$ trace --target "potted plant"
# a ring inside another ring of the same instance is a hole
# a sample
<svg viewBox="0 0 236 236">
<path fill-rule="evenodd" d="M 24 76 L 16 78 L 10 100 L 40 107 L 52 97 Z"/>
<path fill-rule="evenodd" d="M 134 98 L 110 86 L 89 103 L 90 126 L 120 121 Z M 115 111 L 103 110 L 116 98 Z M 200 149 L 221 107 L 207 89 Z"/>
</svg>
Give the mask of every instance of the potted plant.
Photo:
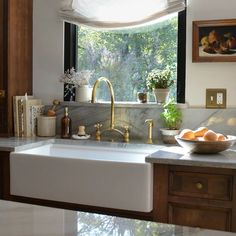
<svg viewBox="0 0 236 236">
<path fill-rule="evenodd" d="M 180 109 L 178 108 L 176 103 L 172 97 L 170 100 L 166 102 L 162 105 L 164 110 L 163 111 L 160 115 L 160 116 L 163 121 L 166 128 L 160 129 L 162 136 L 163 142 L 165 143 L 172 144 L 176 143 L 175 136 L 176 135 L 179 133 L 179 129 L 182 121 L 182 113 Z"/>
<path fill-rule="evenodd" d="M 169 93 L 169 88 L 174 84 L 174 80 L 171 79 L 172 75 L 172 71 L 168 68 L 167 68 L 163 70 L 157 69 L 153 69 L 148 75 L 146 80 L 147 86 L 150 91 L 154 91 L 157 103 L 161 103 L 165 102 Z"/>
<path fill-rule="evenodd" d="M 76 92 L 75 101 L 80 102 L 87 102 L 91 101 L 91 97 L 92 89 L 89 83 L 89 81 L 93 72 L 89 70 L 82 70 L 78 72 L 76 72 L 74 68 L 70 68 L 72 69 L 66 71 L 64 75 L 62 76 L 60 81 L 64 83 L 72 85 L 74 88 L 75 86 Z"/>
</svg>

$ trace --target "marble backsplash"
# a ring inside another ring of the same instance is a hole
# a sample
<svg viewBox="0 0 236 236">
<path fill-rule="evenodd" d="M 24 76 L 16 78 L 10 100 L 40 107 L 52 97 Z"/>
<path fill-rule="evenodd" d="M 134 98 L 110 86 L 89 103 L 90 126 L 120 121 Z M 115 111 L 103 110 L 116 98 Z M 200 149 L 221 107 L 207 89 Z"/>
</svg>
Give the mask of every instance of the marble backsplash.
<svg viewBox="0 0 236 236">
<path fill-rule="evenodd" d="M 115 104 L 115 126 L 122 130 L 127 124 L 130 128 L 130 140 L 135 141 L 146 142 L 147 140 L 148 131 L 147 124 L 145 124 L 145 119 L 153 119 L 154 124 L 153 131 L 153 142 L 158 143 L 161 139 L 161 135 L 159 129 L 163 127 L 163 123 L 160 117 L 162 110 L 161 106 L 156 104 L 127 104 L 129 105 Z M 236 108 L 222 109 L 187 108 L 182 108 L 183 120 L 181 129 L 186 128 L 195 129 L 201 126 L 205 126 L 217 132 L 220 132 L 227 135 L 236 135 Z M 102 131 L 110 126 L 110 117 L 111 113 L 109 104 L 99 104 L 83 103 L 81 104 L 73 102 L 63 102 L 61 106 L 57 110 L 57 134 L 60 135 L 60 121 L 63 116 L 65 106 L 68 106 L 69 110 L 69 115 L 72 120 L 72 128 L 73 134 L 77 133 L 78 126 L 83 124 L 86 128 L 86 133 L 91 135 L 93 139 L 95 135 L 95 130 L 94 125 L 99 122 L 103 124 Z M 105 140 L 108 137 L 104 137 Z"/>
</svg>

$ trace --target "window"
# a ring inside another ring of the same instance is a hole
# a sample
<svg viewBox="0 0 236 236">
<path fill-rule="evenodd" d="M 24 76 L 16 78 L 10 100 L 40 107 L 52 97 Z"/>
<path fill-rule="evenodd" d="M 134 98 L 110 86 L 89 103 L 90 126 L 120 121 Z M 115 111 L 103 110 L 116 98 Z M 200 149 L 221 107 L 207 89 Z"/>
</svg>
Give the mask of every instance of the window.
<svg viewBox="0 0 236 236">
<path fill-rule="evenodd" d="M 185 86 L 185 12 L 180 12 L 179 14 L 164 21 L 160 22 L 155 25 L 143 27 L 137 31 L 136 29 L 121 31 L 100 31 L 85 27 L 70 25 L 68 34 L 72 38 L 66 37 L 65 44 L 71 53 L 67 55 L 65 65 L 66 69 L 74 66 L 77 71 L 87 69 L 94 71 L 93 78 L 90 84 L 94 84 L 95 80 L 102 76 L 107 77 L 113 85 L 116 101 L 137 101 L 137 92 L 146 89 L 145 79 L 148 72 L 155 68 L 161 69 L 167 67 L 171 68 L 173 72 L 173 78 L 176 82 L 171 91 L 172 96 L 174 96 L 178 102 L 184 102 Z M 107 89 L 101 87 L 107 85 L 101 85 L 100 93 L 98 89 L 98 99 L 109 101 L 110 97 Z M 154 96 L 150 96 L 150 101 L 154 100 Z"/>
</svg>

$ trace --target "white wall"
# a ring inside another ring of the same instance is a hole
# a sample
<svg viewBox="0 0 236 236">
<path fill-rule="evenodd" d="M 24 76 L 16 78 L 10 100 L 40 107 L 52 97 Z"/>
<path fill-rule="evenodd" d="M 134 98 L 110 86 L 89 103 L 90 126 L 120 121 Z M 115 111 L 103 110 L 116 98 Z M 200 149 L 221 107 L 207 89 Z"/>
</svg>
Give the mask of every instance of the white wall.
<svg viewBox="0 0 236 236">
<path fill-rule="evenodd" d="M 206 88 L 227 88 L 227 107 L 236 106 L 236 101 L 235 97 L 236 89 L 236 64 L 235 62 L 193 63 L 192 62 L 192 21 L 199 20 L 222 19 L 236 18 L 236 0 L 226 0 L 222 1 L 218 0 L 188 0 L 187 23 L 187 58 L 186 95 L 186 101 L 192 106 L 205 106 L 205 94 Z"/>
<path fill-rule="evenodd" d="M 63 46 L 64 42 L 63 33 L 63 22 L 59 18 L 57 14 L 60 4 L 60 0 L 34 0 L 33 17 L 33 93 L 35 97 L 42 98 L 44 104 L 51 104 L 53 99 L 58 99 L 63 100 L 63 85 L 59 82 L 59 78 L 64 71 Z"/>
<path fill-rule="evenodd" d="M 186 88 L 186 100 L 190 106 L 205 106 L 205 92 L 206 88 L 227 88 L 227 106 L 236 106 L 236 99 L 233 97 L 236 90 L 236 63 L 192 63 L 192 20 L 199 20 L 221 19 L 232 18 L 236 18 L 236 0 L 227 0 L 223 1 L 217 0 L 188 0 L 187 23 L 187 65 Z M 59 6 L 60 0 L 34 0 L 34 34 L 33 51 L 34 55 L 33 60 L 33 87 L 34 95 L 43 99 L 44 103 L 49 104 L 53 99 L 57 98 L 62 100 L 63 92 L 63 85 L 57 81 L 59 77 L 63 72 L 63 24 L 58 18 L 57 13 Z"/>
</svg>

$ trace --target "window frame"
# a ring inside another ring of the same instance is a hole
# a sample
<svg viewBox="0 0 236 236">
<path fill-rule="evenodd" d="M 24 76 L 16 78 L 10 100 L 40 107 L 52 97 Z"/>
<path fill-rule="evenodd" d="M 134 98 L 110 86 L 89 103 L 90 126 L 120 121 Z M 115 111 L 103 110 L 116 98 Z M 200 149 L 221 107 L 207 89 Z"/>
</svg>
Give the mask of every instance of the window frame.
<svg viewBox="0 0 236 236">
<path fill-rule="evenodd" d="M 177 102 L 180 103 L 185 103 L 185 90 L 186 68 L 186 7 L 185 10 L 178 13 L 178 24 L 177 47 L 177 98 Z M 78 35 L 77 34 L 76 25 L 65 22 L 64 39 L 64 71 L 65 71 L 73 67 L 76 69 L 76 65 L 77 65 L 76 61 L 77 47 L 76 48 L 77 39 Z"/>
</svg>

